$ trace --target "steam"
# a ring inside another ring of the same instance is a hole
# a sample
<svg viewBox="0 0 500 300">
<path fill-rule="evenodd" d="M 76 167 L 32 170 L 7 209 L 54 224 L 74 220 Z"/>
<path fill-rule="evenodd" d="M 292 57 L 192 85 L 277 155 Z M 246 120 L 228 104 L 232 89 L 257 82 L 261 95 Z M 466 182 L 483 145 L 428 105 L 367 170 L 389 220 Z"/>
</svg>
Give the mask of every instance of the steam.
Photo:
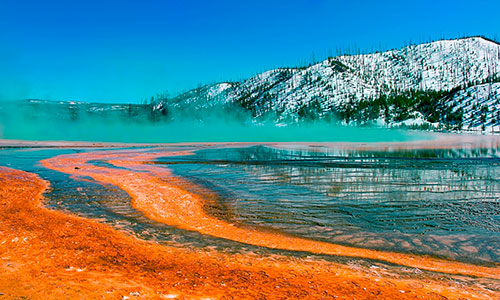
<svg viewBox="0 0 500 300">
<path fill-rule="evenodd" d="M 166 116 L 152 114 L 148 106 L 138 106 L 99 104 L 95 105 L 45 102 L 0 102 L 0 138 L 7 139 L 115 142 L 144 143 L 205 142 L 321 142 L 344 141 L 355 142 L 404 141 L 427 138 L 425 135 L 402 130 L 395 130 L 373 127 L 363 127 L 343 126 L 334 122 L 311 122 L 285 125 L 267 121 L 258 122 L 238 111 L 233 112 L 213 110 L 190 116 L 186 113 L 180 118 L 173 119 Z"/>
</svg>

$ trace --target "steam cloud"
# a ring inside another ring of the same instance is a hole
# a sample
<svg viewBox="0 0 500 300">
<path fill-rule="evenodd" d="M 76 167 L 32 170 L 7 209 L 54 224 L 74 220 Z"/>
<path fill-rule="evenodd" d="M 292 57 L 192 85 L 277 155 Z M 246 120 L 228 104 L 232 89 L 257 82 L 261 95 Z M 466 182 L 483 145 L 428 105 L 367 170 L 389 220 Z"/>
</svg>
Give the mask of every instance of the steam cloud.
<svg viewBox="0 0 500 300">
<path fill-rule="evenodd" d="M 373 127 L 364 127 L 344 126 L 330 122 L 308 122 L 284 125 L 268 121 L 257 122 L 239 112 L 218 111 L 214 110 L 193 116 L 186 113 L 179 118 L 172 119 L 161 115 L 153 115 L 148 106 L 134 105 L 86 104 L 39 101 L 20 101 L 16 102 L 0 102 L 0 138 L 8 139 L 118 142 L 153 143 L 184 142 L 321 142 L 344 141 L 353 142 L 404 141 L 427 138 L 424 134 L 400 130 L 395 130 Z"/>
</svg>

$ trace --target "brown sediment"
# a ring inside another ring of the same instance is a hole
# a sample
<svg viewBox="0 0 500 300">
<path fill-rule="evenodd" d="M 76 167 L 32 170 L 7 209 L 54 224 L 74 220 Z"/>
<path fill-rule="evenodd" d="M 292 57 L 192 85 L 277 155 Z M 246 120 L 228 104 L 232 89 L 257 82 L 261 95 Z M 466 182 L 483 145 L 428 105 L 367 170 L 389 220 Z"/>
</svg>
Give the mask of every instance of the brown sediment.
<svg viewBox="0 0 500 300">
<path fill-rule="evenodd" d="M 499 293 L 476 286 L 463 286 L 457 283 L 424 278 L 394 278 L 375 271 L 353 269 L 343 265 L 319 260 L 307 260 L 282 256 L 234 255 L 205 251 L 195 251 L 163 246 L 138 240 L 93 221 L 46 209 L 41 205 L 42 193 L 49 185 L 36 175 L 0 166 L 0 298 L 11 299 L 124 299 L 124 295 L 132 299 L 349 299 L 355 297 L 361 299 L 446 299 L 498 299 Z"/>
<path fill-rule="evenodd" d="M 118 186 L 132 196 L 132 206 L 143 212 L 151 219 L 184 229 L 196 231 L 208 235 L 253 245 L 277 249 L 307 252 L 318 254 L 333 255 L 371 259 L 378 260 L 405 266 L 443 273 L 500 279 L 500 267 L 487 267 L 423 256 L 343 246 L 335 244 L 279 234 L 238 227 L 232 224 L 209 215 L 204 210 L 205 200 L 200 196 L 189 192 L 183 188 L 187 183 L 181 179 L 173 176 L 167 169 L 141 163 L 158 157 L 172 155 L 188 155 L 190 152 L 166 152 L 158 150 L 153 152 L 138 152 L 142 150 L 129 150 L 125 151 L 106 151 L 57 156 L 43 161 L 43 165 L 49 168 L 77 176 L 88 176 L 97 181 Z M 120 168 L 109 168 L 88 164 L 88 160 L 104 160 Z"/>
</svg>

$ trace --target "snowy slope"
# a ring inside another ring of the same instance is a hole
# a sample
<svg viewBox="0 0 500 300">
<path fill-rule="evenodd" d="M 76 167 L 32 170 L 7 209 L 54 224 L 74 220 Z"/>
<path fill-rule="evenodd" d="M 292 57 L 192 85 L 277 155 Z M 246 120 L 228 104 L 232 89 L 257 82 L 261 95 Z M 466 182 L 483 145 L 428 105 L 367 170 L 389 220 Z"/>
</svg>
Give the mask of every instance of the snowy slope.
<svg viewBox="0 0 500 300">
<path fill-rule="evenodd" d="M 463 130 L 494 132 L 500 132 L 500 83 L 490 83 L 474 86 L 461 90 L 454 94 L 452 98 L 446 101 L 447 104 L 456 109 L 463 109 Z"/>
<path fill-rule="evenodd" d="M 210 85 L 180 95 L 169 101 L 168 105 L 198 109 L 217 105 L 238 104 L 251 111 L 255 118 L 271 113 L 275 115 L 277 120 L 290 119 L 297 119 L 302 108 L 315 105 L 321 114 L 334 110 L 348 103 L 355 103 L 361 100 L 375 99 L 381 96 L 412 90 L 427 91 L 444 91 L 474 85 L 500 77 L 500 45 L 489 40 L 479 37 L 472 37 L 455 40 L 445 40 L 410 46 L 400 49 L 378 53 L 358 55 L 348 55 L 333 57 L 305 68 L 287 68 L 272 70 L 239 82 L 228 82 Z M 457 94 L 455 101 L 462 98 Z"/>
</svg>

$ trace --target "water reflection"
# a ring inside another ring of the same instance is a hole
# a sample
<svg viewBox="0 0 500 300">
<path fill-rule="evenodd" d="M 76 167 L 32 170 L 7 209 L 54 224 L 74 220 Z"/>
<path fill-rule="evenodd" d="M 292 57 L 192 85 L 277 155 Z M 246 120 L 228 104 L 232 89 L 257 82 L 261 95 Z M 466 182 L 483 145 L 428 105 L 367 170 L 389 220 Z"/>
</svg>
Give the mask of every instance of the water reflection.
<svg viewBox="0 0 500 300">
<path fill-rule="evenodd" d="M 224 149 L 210 149 L 199 151 L 193 156 L 162 158 L 156 164 L 165 164 L 178 174 L 215 191 L 220 195 L 217 208 L 211 208 L 212 212 L 232 222 L 280 231 L 309 238 L 344 244 L 378 249 L 430 254 L 468 261 L 498 262 L 500 257 L 500 172 L 497 148 L 472 149 L 373 151 L 360 151 L 311 147 L 280 149 L 261 146 L 244 148 Z"/>
</svg>

